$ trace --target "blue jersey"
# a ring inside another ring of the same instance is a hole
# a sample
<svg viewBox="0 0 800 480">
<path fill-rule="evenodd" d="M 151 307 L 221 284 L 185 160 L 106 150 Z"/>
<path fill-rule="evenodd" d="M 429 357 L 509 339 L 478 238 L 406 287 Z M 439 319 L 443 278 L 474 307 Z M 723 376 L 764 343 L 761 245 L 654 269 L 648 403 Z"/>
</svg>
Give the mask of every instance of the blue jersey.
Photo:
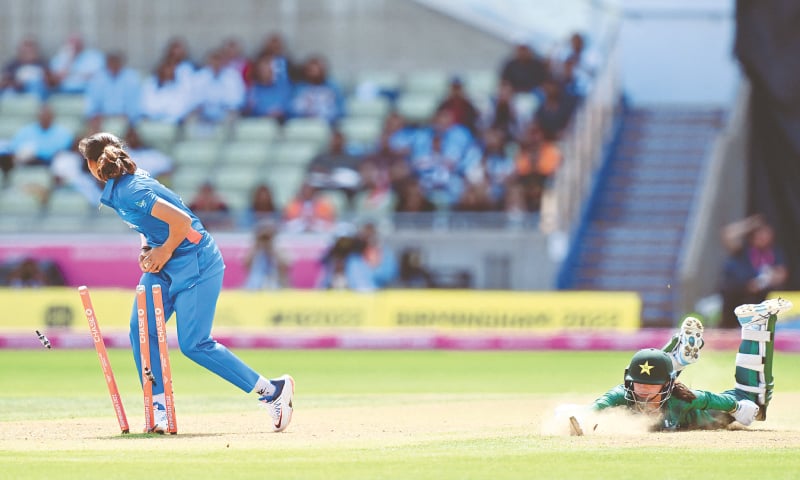
<svg viewBox="0 0 800 480">
<path fill-rule="evenodd" d="M 117 213 L 127 224 L 145 237 L 148 245 L 153 246 L 162 246 L 169 236 L 169 224 L 151 215 L 153 207 L 159 197 L 184 212 L 192 219 L 192 230 L 176 249 L 173 254 L 180 255 L 196 249 L 200 244 L 209 242 L 210 238 L 201 222 L 191 210 L 184 204 L 179 196 L 154 179 L 146 171 L 138 170 L 133 174 L 125 174 L 115 179 L 108 180 L 101 196 L 101 203 L 114 209 Z"/>
</svg>

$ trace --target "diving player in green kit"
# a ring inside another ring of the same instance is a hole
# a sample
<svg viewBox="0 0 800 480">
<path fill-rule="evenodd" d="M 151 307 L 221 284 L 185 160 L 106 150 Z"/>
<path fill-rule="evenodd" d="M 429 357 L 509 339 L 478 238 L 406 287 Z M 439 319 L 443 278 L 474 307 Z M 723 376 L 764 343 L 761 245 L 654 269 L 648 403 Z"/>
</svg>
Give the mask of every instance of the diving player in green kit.
<svg viewBox="0 0 800 480">
<path fill-rule="evenodd" d="M 736 359 L 735 388 L 718 394 L 702 390 L 692 390 L 676 380 L 681 370 L 698 359 L 703 343 L 702 335 L 703 327 L 699 320 L 689 316 L 684 322 L 679 333 L 661 350 L 651 348 L 637 351 L 625 371 L 624 382 L 605 393 L 590 406 L 592 410 L 599 411 L 614 407 L 624 406 L 633 412 L 653 417 L 653 430 L 671 431 L 724 428 L 735 421 L 746 427 L 756 420 L 764 420 L 767 406 L 771 398 L 773 385 L 772 368 L 774 335 L 777 314 L 790 309 L 793 305 L 784 299 L 771 299 L 755 305 L 742 305 L 734 309 L 742 328 L 741 341 Z"/>
</svg>

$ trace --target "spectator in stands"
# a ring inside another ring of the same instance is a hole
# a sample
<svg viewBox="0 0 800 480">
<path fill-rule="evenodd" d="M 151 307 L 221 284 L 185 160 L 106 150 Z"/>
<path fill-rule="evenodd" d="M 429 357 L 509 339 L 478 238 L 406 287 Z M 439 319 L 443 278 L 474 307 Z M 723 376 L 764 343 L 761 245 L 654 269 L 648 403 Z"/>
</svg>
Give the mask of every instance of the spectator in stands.
<svg viewBox="0 0 800 480">
<path fill-rule="evenodd" d="M 573 76 L 576 83 L 580 85 L 581 90 L 584 95 L 587 94 L 598 71 L 599 63 L 598 55 L 593 51 L 587 49 L 584 36 L 578 32 L 571 34 L 566 45 L 559 46 L 551 56 L 551 63 L 554 75 L 563 77 L 568 75 L 564 69 L 571 69 L 572 71 L 569 75 Z"/>
<path fill-rule="evenodd" d="M 488 209 L 501 210 L 503 205 L 506 194 L 507 186 L 513 179 L 515 171 L 514 159 L 506 153 L 504 140 L 505 136 L 501 129 L 491 128 L 484 133 L 484 148 L 480 151 L 479 156 L 476 160 L 470 162 L 466 168 L 465 177 L 468 183 L 468 190 L 478 189 L 473 194 L 484 192 L 490 206 Z"/>
<path fill-rule="evenodd" d="M 354 198 L 353 210 L 359 219 L 369 218 L 381 224 L 391 222 L 389 217 L 394 208 L 396 198 L 389 179 L 389 175 L 373 162 L 365 161 L 360 165 L 359 170 L 362 182 L 362 189 Z"/>
<path fill-rule="evenodd" d="M 550 139 L 557 139 L 561 134 L 569 122 L 574 105 L 569 99 L 565 99 L 565 95 L 559 84 L 553 80 L 549 80 L 544 83 L 542 89 L 544 96 L 543 104 L 540 106 L 535 115 L 535 121 L 546 137 Z"/>
<path fill-rule="evenodd" d="M 344 100 L 339 87 L 335 82 L 328 78 L 327 65 L 321 56 L 316 55 L 309 58 L 304 65 L 302 78 L 295 85 L 291 102 L 291 115 L 297 117 L 303 117 L 320 118 L 332 123 L 338 120 L 344 113 Z"/>
<path fill-rule="evenodd" d="M 479 116 L 478 110 L 472 103 L 465 93 L 461 79 L 456 77 L 451 80 L 449 93 L 443 101 L 437 106 L 437 111 L 448 110 L 452 116 L 454 122 L 467 128 L 473 135 L 477 133 L 477 123 Z"/>
<path fill-rule="evenodd" d="M 273 60 L 273 70 L 276 81 L 292 83 L 299 81 L 302 75 L 302 71 L 298 67 L 293 60 L 291 55 L 288 51 L 282 36 L 277 33 L 271 33 L 265 39 L 255 58 L 268 57 Z M 245 75 L 245 79 L 249 78 L 246 68 Z"/>
<path fill-rule="evenodd" d="M 409 177 L 412 174 L 408 163 L 402 154 L 392 148 L 391 135 L 386 129 L 380 136 L 377 149 L 363 158 L 359 167 L 364 184 L 370 183 L 375 188 L 392 188 Z M 368 169 L 368 173 L 364 172 Z M 365 179 L 369 176 L 369 180 Z"/>
<path fill-rule="evenodd" d="M 16 57 L 5 64 L 0 81 L 0 95 L 7 94 L 31 94 L 43 99 L 47 96 L 50 86 L 54 80 L 47 64 L 41 54 L 39 43 L 35 38 L 30 36 L 22 39 L 17 47 Z"/>
<path fill-rule="evenodd" d="M 403 288 L 422 289 L 431 288 L 435 287 L 434 277 L 429 270 L 424 264 L 421 251 L 417 248 L 410 247 L 403 250 L 400 257 L 399 274 L 395 286 Z"/>
<path fill-rule="evenodd" d="M 122 52 L 114 51 L 106 54 L 105 61 L 105 67 L 93 76 L 89 82 L 86 92 L 87 106 L 87 117 L 90 123 L 90 130 L 100 131 L 103 118 L 114 117 L 125 117 L 131 124 L 138 119 L 141 103 L 141 80 L 139 74 L 136 70 L 125 66 L 125 58 Z"/>
<path fill-rule="evenodd" d="M 5 176 L 16 165 L 50 165 L 54 157 L 58 152 L 70 149 L 75 138 L 71 131 L 55 122 L 52 108 L 45 103 L 39 109 L 37 121 L 26 125 L 16 132 L 12 138 L 6 154 L 0 155 L 0 166 Z"/>
<path fill-rule="evenodd" d="M 400 183 L 397 188 L 397 202 L 395 208 L 396 213 L 427 213 L 436 211 L 436 207 L 431 201 L 427 199 L 423 192 L 418 180 L 412 177 Z"/>
<path fill-rule="evenodd" d="M 588 93 L 588 85 L 575 75 L 574 60 L 568 59 L 564 64 L 560 75 L 556 79 L 563 96 L 563 101 L 565 102 L 570 116 Z"/>
<path fill-rule="evenodd" d="M 244 81 L 245 70 L 248 63 L 248 59 L 245 54 L 240 40 L 234 37 L 227 37 L 222 43 L 220 50 L 223 60 L 223 64 L 226 68 L 230 68 L 239 73 Z"/>
<path fill-rule="evenodd" d="M 292 92 L 292 86 L 285 74 L 277 76 L 275 70 L 277 63 L 274 57 L 264 55 L 255 60 L 251 73 L 251 81 L 246 90 L 246 97 L 243 112 L 245 116 L 264 117 L 271 117 L 282 123 L 287 118 Z"/>
<path fill-rule="evenodd" d="M 411 160 L 411 167 L 414 174 L 418 179 L 424 196 L 441 209 L 449 210 L 457 203 L 464 191 L 464 183 L 461 159 L 448 154 L 443 147 L 443 137 L 435 134 L 429 152 L 418 152 Z"/>
<path fill-rule="evenodd" d="M 374 283 L 377 288 L 386 288 L 395 281 L 398 274 L 398 263 L 397 258 L 393 250 L 385 245 L 374 222 L 365 222 L 359 229 L 357 235 L 364 243 L 363 257 L 371 271 Z"/>
<path fill-rule="evenodd" d="M 232 223 L 229 216 L 229 208 L 227 204 L 218 193 L 212 182 L 204 182 L 200 187 L 197 193 L 188 206 L 200 219 L 205 227 L 209 229 L 215 228 L 220 229 L 230 227 Z"/>
<path fill-rule="evenodd" d="M 453 207 L 453 211 L 464 212 L 490 212 L 496 210 L 485 184 L 477 184 L 467 183 L 461 196 Z"/>
<path fill-rule="evenodd" d="M 515 172 L 513 181 L 517 183 L 523 187 L 527 210 L 532 212 L 539 211 L 542 194 L 548 182 L 560 165 L 561 157 L 558 147 L 551 139 L 545 139 L 542 130 L 533 125 L 519 142 L 519 147 L 514 157 Z"/>
<path fill-rule="evenodd" d="M 171 63 L 174 67 L 175 72 L 174 74 L 177 81 L 191 83 L 196 69 L 195 63 L 191 60 L 187 43 L 182 37 L 174 37 L 170 39 L 165 47 L 163 55 L 159 63 Z"/>
<path fill-rule="evenodd" d="M 306 181 L 301 186 L 296 196 L 285 206 L 283 216 L 285 223 L 285 227 L 288 231 L 301 232 L 327 232 L 333 228 L 337 213 L 333 205 L 319 193 L 311 184 Z"/>
<path fill-rule="evenodd" d="M 524 92 L 529 93 L 543 84 L 549 75 L 547 63 L 538 56 L 531 47 L 523 43 L 516 44 L 513 56 L 505 62 L 501 70 L 501 80 L 509 82 L 515 92 Z"/>
<path fill-rule="evenodd" d="M 176 67 L 173 60 L 165 60 L 158 65 L 155 72 L 144 81 L 141 94 L 141 113 L 144 118 L 170 123 L 181 123 L 191 111 L 193 107 L 192 86 L 188 81 L 179 81 L 176 76 Z"/>
<path fill-rule="evenodd" d="M 408 125 L 403 116 L 395 111 L 389 114 L 384 122 L 383 133 L 389 136 L 389 145 L 392 151 L 400 155 L 404 158 L 409 158 L 414 144 L 415 138 L 418 132 L 416 128 Z"/>
<path fill-rule="evenodd" d="M 247 290 L 274 290 L 285 287 L 287 283 L 287 266 L 276 250 L 274 240 L 277 233 L 276 227 L 271 222 L 262 222 L 257 225 L 254 232 L 254 242 L 245 257 L 244 263 L 248 273 L 243 288 Z"/>
<path fill-rule="evenodd" d="M 47 284 L 45 273 L 41 268 L 36 259 L 28 257 L 23 259 L 10 273 L 8 279 L 9 286 L 15 288 L 34 288 L 46 286 Z"/>
<path fill-rule="evenodd" d="M 236 117 L 244 102 L 245 86 L 241 75 L 231 68 L 225 66 L 223 54 L 220 48 L 209 52 L 206 65 L 195 73 L 192 85 L 193 104 L 196 109 L 197 120 L 202 123 L 217 125 L 231 121 Z"/>
<path fill-rule="evenodd" d="M 481 119 L 480 123 L 483 129 L 496 129 L 503 133 L 505 142 L 516 138 L 521 132 L 524 126 L 522 119 L 517 111 L 514 101 L 514 90 L 510 82 L 506 81 L 501 81 L 498 87 L 497 93 L 491 99 L 490 107 L 484 113 Z"/>
<path fill-rule="evenodd" d="M 98 50 L 86 47 L 83 38 L 80 34 L 72 34 L 52 58 L 50 62 L 50 69 L 54 77 L 55 87 L 58 92 L 80 94 L 84 93 L 92 77 L 102 70 L 105 60 L 103 53 Z"/>
<path fill-rule="evenodd" d="M 102 192 L 102 187 L 89 171 L 86 162 L 80 154 L 78 148 L 78 139 L 76 138 L 72 145 L 71 149 L 61 151 L 55 155 L 50 167 L 55 180 L 56 185 L 58 185 L 70 188 L 82 194 L 90 205 L 95 208 L 100 206 L 100 199 Z"/>
<path fill-rule="evenodd" d="M 255 224 L 271 218 L 279 212 L 278 207 L 275 203 L 272 191 L 268 184 L 264 183 L 259 183 L 252 191 L 250 203 L 248 207 L 249 224 Z"/>
<path fill-rule="evenodd" d="M 443 154 L 459 163 L 464 159 L 474 146 L 474 137 L 467 128 L 457 123 L 451 111 L 447 110 L 441 110 L 436 113 L 430 126 L 419 130 L 414 134 L 411 155 L 412 160 L 421 155 L 429 155 L 432 150 L 432 143 L 437 136 L 440 140 Z"/>
<path fill-rule="evenodd" d="M 741 221 L 730 224 L 723 228 L 723 243 L 730 254 L 724 263 L 721 290 L 723 301 L 722 315 L 720 328 L 739 328 L 739 322 L 733 313 L 736 306 L 744 304 L 757 304 L 763 301 L 771 291 L 780 290 L 786 286 L 789 273 L 786 265 L 785 254 L 775 241 L 775 232 L 763 215 L 753 215 Z"/>
<path fill-rule="evenodd" d="M 378 288 L 374 280 L 374 274 L 364 255 L 364 251 L 366 247 L 364 240 L 355 235 L 350 234 L 337 237 L 334 243 L 326 253 L 321 262 L 323 266 L 321 277 L 318 283 L 319 288 L 335 290 L 350 290 L 362 292 L 370 292 Z"/>
<path fill-rule="evenodd" d="M 129 126 L 124 137 L 128 150 L 132 157 L 136 159 L 137 167 L 148 172 L 151 176 L 156 177 L 171 173 L 173 169 L 173 160 L 163 152 L 159 150 L 146 145 L 142 139 L 137 128 L 133 126 Z"/>
<path fill-rule="evenodd" d="M 359 166 L 361 162 L 361 157 L 352 154 L 346 150 L 347 141 L 343 133 L 337 129 L 333 129 L 328 150 L 317 154 L 308 165 L 308 178 L 312 185 L 321 190 L 336 190 L 344 192 L 350 203 L 357 190 L 361 187 L 361 180 L 359 172 Z"/>
</svg>

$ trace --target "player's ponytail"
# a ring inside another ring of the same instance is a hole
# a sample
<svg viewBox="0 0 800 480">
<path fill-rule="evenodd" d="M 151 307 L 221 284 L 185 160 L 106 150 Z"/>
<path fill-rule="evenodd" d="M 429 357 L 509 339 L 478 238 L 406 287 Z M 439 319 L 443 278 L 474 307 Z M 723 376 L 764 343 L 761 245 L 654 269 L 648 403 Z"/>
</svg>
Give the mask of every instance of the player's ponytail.
<svg viewBox="0 0 800 480">
<path fill-rule="evenodd" d="M 123 149 L 114 145 L 107 145 L 104 149 L 97 161 L 97 172 L 101 180 L 106 181 L 113 178 L 117 178 L 126 173 L 134 173 L 136 169 L 136 165 L 133 161 Z"/>
<path fill-rule="evenodd" d="M 123 142 L 115 135 L 105 132 L 100 132 L 92 135 L 81 140 L 78 147 L 82 156 L 88 160 L 97 162 L 97 172 L 99 177 L 104 181 L 113 178 L 117 178 L 126 173 L 134 173 L 137 167 L 135 163 L 123 148 Z"/>
</svg>

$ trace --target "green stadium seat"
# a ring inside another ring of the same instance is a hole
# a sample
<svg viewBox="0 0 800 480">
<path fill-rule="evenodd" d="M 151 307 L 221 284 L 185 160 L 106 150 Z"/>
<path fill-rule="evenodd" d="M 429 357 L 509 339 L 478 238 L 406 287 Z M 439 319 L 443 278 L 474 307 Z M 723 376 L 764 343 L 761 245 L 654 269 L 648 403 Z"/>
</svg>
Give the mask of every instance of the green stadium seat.
<svg viewBox="0 0 800 480">
<path fill-rule="evenodd" d="M 31 120 L 36 117 L 41 105 L 40 99 L 36 95 L 22 94 L 17 95 L 9 95 L 0 97 L 0 115 L 5 117 L 10 116 L 16 116 L 25 118 Z"/>
<path fill-rule="evenodd" d="M 179 132 L 179 126 L 173 123 L 144 119 L 137 123 L 136 129 L 140 137 L 145 144 L 149 146 L 160 150 L 166 152 L 170 151 L 178 138 Z"/>
<path fill-rule="evenodd" d="M 218 189 L 233 190 L 240 190 L 248 192 L 254 188 L 260 181 L 263 173 L 261 168 L 253 167 L 239 166 L 235 168 L 223 168 L 213 175 L 213 183 Z"/>
<path fill-rule="evenodd" d="M 220 142 L 216 140 L 186 140 L 178 142 L 174 147 L 172 155 L 176 165 L 182 169 L 197 167 L 207 169 L 217 164 L 221 157 L 221 149 Z"/>
<path fill-rule="evenodd" d="M 381 96 L 369 98 L 349 97 L 346 101 L 346 105 L 345 109 L 348 117 L 365 117 L 383 119 L 387 116 L 391 109 L 390 103 L 388 99 Z"/>
<path fill-rule="evenodd" d="M 375 71 L 366 71 L 362 72 L 356 76 L 356 88 L 375 88 L 376 90 L 393 91 L 397 91 L 402 87 L 401 75 L 395 72 L 373 70 Z"/>
<path fill-rule="evenodd" d="M 124 117 L 107 117 L 102 120 L 101 128 L 100 126 L 101 131 L 108 132 L 118 136 L 119 137 L 124 137 L 128 129 L 129 125 L 128 119 Z"/>
<path fill-rule="evenodd" d="M 25 189 L 10 187 L 0 191 L 0 216 L 32 217 L 42 212 L 42 206 L 40 200 L 34 195 Z M 32 226 L 34 222 L 33 218 L 29 218 Z"/>
<path fill-rule="evenodd" d="M 267 168 L 262 178 L 268 184 L 272 191 L 275 202 L 282 208 L 296 195 L 305 177 L 306 173 L 303 167 L 287 165 L 275 165 Z"/>
<path fill-rule="evenodd" d="M 15 187 L 23 189 L 32 187 L 37 188 L 49 189 L 52 184 L 52 174 L 48 166 L 36 165 L 24 165 L 13 168 L 10 173 L 11 177 L 11 185 Z"/>
<path fill-rule="evenodd" d="M 283 133 L 284 140 L 292 142 L 306 142 L 315 144 L 318 146 L 323 146 L 328 144 L 331 134 L 329 125 L 325 120 L 314 118 L 297 118 L 288 120 L 284 126 Z"/>
<path fill-rule="evenodd" d="M 381 118 L 359 117 L 346 117 L 340 123 L 339 128 L 347 140 L 348 144 L 352 144 L 366 147 L 374 145 L 378 142 L 383 128 L 383 122 Z"/>
<path fill-rule="evenodd" d="M 437 99 L 441 99 L 449 88 L 450 77 L 446 72 L 429 70 L 430 71 L 418 71 L 410 72 L 406 75 L 404 83 L 404 93 L 423 94 L 433 96 Z"/>
<path fill-rule="evenodd" d="M 276 120 L 272 118 L 244 118 L 239 120 L 232 126 L 232 140 L 237 141 L 249 141 L 256 142 L 271 143 L 276 140 L 280 132 L 280 126 Z"/>
<path fill-rule="evenodd" d="M 86 99 L 84 95 L 76 94 L 72 94 L 54 93 L 48 98 L 47 102 L 53 110 L 54 114 L 58 117 L 75 117 L 83 119 L 86 114 Z"/>
<path fill-rule="evenodd" d="M 16 116 L 4 116 L 0 112 L 0 139 L 10 139 L 24 126 L 32 122 L 32 119 Z"/>
<path fill-rule="evenodd" d="M 433 95 L 416 93 L 408 93 L 403 95 L 397 100 L 396 111 L 410 123 L 426 123 L 430 121 L 439 103 L 439 98 Z"/>
<path fill-rule="evenodd" d="M 461 76 L 466 93 L 471 97 L 476 98 L 489 97 L 495 94 L 499 83 L 499 78 L 497 72 L 493 70 L 474 70 L 465 72 Z"/>
<path fill-rule="evenodd" d="M 171 189 L 176 193 L 181 196 L 186 203 L 190 202 L 200 186 L 205 182 L 210 180 L 212 176 L 210 171 L 206 168 L 193 167 L 193 168 L 176 170 L 173 174 L 171 184 Z"/>
<path fill-rule="evenodd" d="M 270 163 L 275 164 L 297 166 L 304 168 L 308 165 L 313 158 L 320 150 L 319 146 L 313 143 L 307 142 L 296 142 L 286 141 L 275 144 L 275 152 Z"/>
<path fill-rule="evenodd" d="M 68 216 L 85 216 L 89 214 L 92 209 L 92 207 L 85 196 L 78 192 L 69 188 L 58 188 L 51 193 L 47 207 L 47 211 L 49 215 Z"/>
<path fill-rule="evenodd" d="M 223 164 L 227 170 L 230 166 L 261 166 L 265 164 L 271 153 L 271 146 L 262 142 L 252 141 L 235 141 L 221 145 Z"/>
</svg>

